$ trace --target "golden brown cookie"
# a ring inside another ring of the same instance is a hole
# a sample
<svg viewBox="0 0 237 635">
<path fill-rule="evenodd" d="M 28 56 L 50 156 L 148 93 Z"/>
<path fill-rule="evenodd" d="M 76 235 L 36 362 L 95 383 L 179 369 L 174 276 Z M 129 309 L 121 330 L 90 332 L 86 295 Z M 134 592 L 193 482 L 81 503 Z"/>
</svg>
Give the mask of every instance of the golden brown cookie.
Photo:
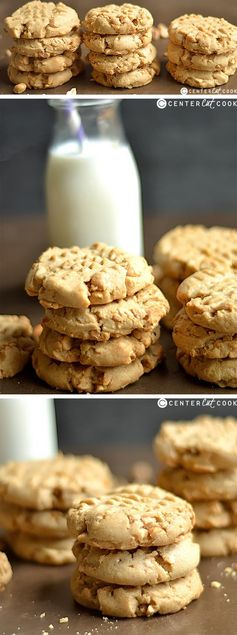
<svg viewBox="0 0 237 635">
<path fill-rule="evenodd" d="M 177 293 L 177 298 L 185 307 L 186 312 L 190 318 L 195 324 L 226 334 L 235 334 L 237 330 L 237 272 L 227 271 L 218 272 L 210 269 L 206 270 L 198 271 L 183 281 L 179 287 Z"/>
<path fill-rule="evenodd" d="M 12 569 L 7 557 L 6 554 L 1 551 L 0 552 L 0 592 L 4 591 L 6 586 L 10 581 L 12 577 Z"/>
<path fill-rule="evenodd" d="M 156 47 L 152 44 L 150 44 L 145 47 L 139 49 L 126 55 L 119 55 L 107 56 L 98 53 L 90 52 L 88 56 L 88 60 L 94 69 L 99 72 L 104 73 L 107 75 L 114 75 L 118 73 L 126 73 L 151 64 L 156 57 L 157 53 Z"/>
<path fill-rule="evenodd" d="M 235 73 L 236 69 L 236 64 L 231 64 L 222 70 L 206 71 L 202 70 L 198 70 L 191 68 L 187 68 L 181 65 L 177 65 L 168 60 L 166 66 L 167 70 L 174 79 L 180 83 L 199 88 L 213 88 L 217 86 L 225 84 L 229 81 L 229 77 Z"/>
<path fill-rule="evenodd" d="M 114 484 L 114 479 L 107 465 L 96 458 L 91 456 L 78 456 L 58 454 L 53 459 L 19 462 L 10 462 L 0 467 L 0 500 L 25 508 L 37 510 L 68 510 L 76 495 L 87 496 L 96 493 L 101 494 L 110 491 Z"/>
<path fill-rule="evenodd" d="M 150 29 L 153 24 L 153 19 L 151 13 L 145 8 L 130 3 L 126 3 L 121 5 L 110 4 L 100 7 L 92 8 L 86 15 L 82 25 L 85 31 L 92 33 L 104 35 L 124 35 L 132 34 Z"/>
<path fill-rule="evenodd" d="M 28 39 L 46 38 L 66 35 L 71 32 L 73 28 L 78 28 L 80 24 L 79 18 L 75 10 L 61 2 L 56 3 L 52 2 L 42 2 L 39 0 L 32 0 L 16 10 L 11 16 L 6 18 L 4 22 L 5 29 L 11 37 L 19 39 L 21 38 Z"/>
<path fill-rule="evenodd" d="M 199 529 L 203 529 L 207 530 L 217 528 L 217 529 L 222 528 L 229 527 L 237 524 L 237 501 L 223 501 L 215 500 L 213 501 L 197 501 L 192 503 L 195 515 L 195 526 Z"/>
<path fill-rule="evenodd" d="M 215 359 L 237 358 L 237 334 L 229 335 L 228 334 L 224 335 L 222 333 L 194 324 L 187 314 L 185 309 L 181 309 L 175 317 L 172 336 L 176 346 L 188 355 L 195 358 L 200 357 Z"/>
<path fill-rule="evenodd" d="M 163 292 L 169 303 L 170 309 L 169 313 L 163 318 L 163 322 L 167 329 L 172 330 L 175 317 L 181 306 L 176 297 L 178 287 L 181 282 L 168 276 L 164 276 L 159 280 L 158 285 L 162 292 Z"/>
<path fill-rule="evenodd" d="M 154 250 L 154 259 L 163 272 L 163 275 L 167 275 L 180 281 L 197 271 L 212 265 L 220 269 L 232 267 L 237 270 L 237 256 L 236 252 L 237 230 L 223 227 L 213 227 L 209 228 L 202 225 L 186 225 L 182 226 L 177 226 L 165 234 L 156 244 Z"/>
<path fill-rule="evenodd" d="M 132 484 L 118 488 L 108 496 L 95 497 L 82 501 L 74 501 L 73 506 L 68 513 L 68 526 L 70 534 L 77 538 L 78 542 L 102 549 L 134 549 L 138 547 L 148 547 L 169 545 L 180 540 L 191 531 L 194 523 L 194 515 L 191 505 L 170 493 L 159 488 L 149 485 Z"/>
<path fill-rule="evenodd" d="M 38 349 L 35 349 L 32 359 L 33 366 L 38 377 L 54 388 L 66 391 L 76 391 L 79 393 L 103 393 L 114 392 L 124 388 L 128 385 L 137 381 L 144 373 L 151 372 L 163 358 L 163 349 L 158 341 L 149 347 L 141 358 L 137 358 L 129 364 L 113 367 L 101 367 L 83 366 L 77 363 L 58 362 L 50 358 Z"/>
<path fill-rule="evenodd" d="M 154 285 L 150 285 L 137 293 L 133 296 L 123 300 L 116 301 L 100 306 L 92 306 L 83 310 L 70 308 L 52 309 L 47 309 L 43 321 L 43 325 L 51 329 L 82 340 L 108 341 L 111 338 L 127 335 L 137 329 L 141 330 L 150 331 L 155 329 L 161 318 L 165 316 L 169 309 L 169 305 L 166 299 L 160 290 Z"/>
<path fill-rule="evenodd" d="M 225 71 L 226 68 L 233 66 L 235 69 L 237 65 L 237 45 L 235 50 L 221 54 L 213 54 L 209 55 L 201 54 L 198 52 L 194 53 L 182 47 L 169 42 L 167 52 L 169 61 L 176 65 L 180 65 L 186 68 L 211 72 L 216 71 Z"/>
<path fill-rule="evenodd" d="M 12 551 L 19 557 L 25 560 L 29 560 L 43 564 L 57 565 L 61 565 L 74 562 L 75 558 L 72 552 L 72 540 L 69 538 L 57 539 L 53 539 L 34 536 L 29 534 L 17 531 L 18 532 L 10 532 L 6 534 L 6 540 Z"/>
<path fill-rule="evenodd" d="M 94 69 L 92 71 L 92 78 L 98 83 L 104 86 L 114 88 L 126 89 L 130 89 L 146 85 L 150 83 L 153 79 L 155 75 L 159 76 L 160 72 L 160 64 L 158 58 L 150 64 L 129 72 L 121 73 L 117 73 L 110 75 L 100 72 Z"/>
<path fill-rule="evenodd" d="M 49 357 L 58 361 L 69 362 L 77 362 L 83 365 L 99 366 L 105 366 L 110 367 L 129 364 L 137 358 L 142 356 L 150 345 L 159 339 L 160 335 L 160 328 L 157 327 L 156 332 L 146 331 L 134 331 L 132 335 L 124 336 L 117 338 L 112 338 L 106 343 L 102 342 L 84 341 L 64 335 L 45 327 L 42 332 L 39 339 L 39 347 L 42 352 Z"/>
<path fill-rule="evenodd" d="M 37 89 L 39 90 L 44 89 L 54 88 L 62 85 L 68 82 L 71 78 L 80 74 L 84 69 L 84 63 L 78 58 L 70 67 L 65 69 L 64 71 L 52 73 L 43 73 L 23 72 L 18 70 L 10 64 L 8 67 L 8 76 L 11 82 L 14 84 L 24 83 L 28 88 Z"/>
<path fill-rule="evenodd" d="M 165 468 L 160 473 L 158 477 L 158 485 L 190 501 L 214 501 L 218 500 L 227 501 L 236 500 L 237 496 L 237 470 L 220 470 L 214 473 L 196 473 L 180 468 Z"/>
<path fill-rule="evenodd" d="M 0 379 L 14 376 L 21 371 L 30 360 L 35 344 L 33 336 L 33 329 L 29 319 L 25 316 L 9 315 L 0 315 Z"/>
<path fill-rule="evenodd" d="M 237 45 L 237 27 L 231 24 L 222 18 L 208 16 L 208 18 L 199 14 L 186 14 L 173 20 L 169 27 L 169 35 L 170 39 L 173 43 L 181 46 L 191 51 L 209 55 L 215 53 L 219 54 L 229 52 L 235 50 Z"/>
<path fill-rule="evenodd" d="M 18 505 L 7 503 L 1 500 L 0 503 L 0 526 L 4 529 L 11 532 L 19 531 L 40 537 L 55 538 L 61 538 L 68 537 L 68 533 L 66 517 L 66 512 L 58 510 L 49 510 L 35 511 L 32 509 L 23 508 Z"/>
<path fill-rule="evenodd" d="M 99 35 L 87 32 L 83 33 L 83 41 L 89 50 L 99 54 L 103 54 L 107 56 L 122 55 L 126 55 L 150 44 L 152 40 L 152 29 L 147 29 L 149 30 L 127 35 Z"/>
<path fill-rule="evenodd" d="M 25 72 L 42 73 L 44 74 L 61 72 L 70 67 L 79 57 L 80 51 L 73 52 L 66 52 L 60 55 L 53 56 L 49 58 L 41 59 L 33 58 L 15 53 L 11 54 L 11 65 L 18 70 Z"/>
<path fill-rule="evenodd" d="M 177 349 L 177 360 L 188 374 L 200 380 L 212 383 L 222 387 L 237 388 L 237 359 L 209 359 L 202 357 L 192 357 L 183 352 L 179 349 Z"/>
<path fill-rule="evenodd" d="M 223 529 L 211 529 L 208 531 L 194 531 L 195 540 L 199 543 L 202 557 L 225 556 L 237 553 L 237 527 L 230 527 Z"/>
<path fill-rule="evenodd" d="M 114 550 L 110 551 L 96 548 L 76 542 L 74 543 L 73 552 L 76 558 L 78 571 L 92 578 L 98 579 L 110 584 L 134 586 L 142 586 L 146 584 L 151 585 L 164 582 L 185 576 L 191 571 L 198 566 L 200 558 L 200 552 L 198 544 L 194 543 L 191 534 L 187 534 L 183 539 L 174 544 L 157 548 L 139 548 L 133 551 L 121 550 L 122 551 Z"/>
<path fill-rule="evenodd" d="M 49 58 L 66 52 L 73 52 L 77 50 L 81 41 L 81 37 L 77 28 L 67 35 L 49 38 L 31 39 L 15 39 L 11 50 L 12 52 L 33 58 L 41 58 L 39 59 Z"/>
<path fill-rule="evenodd" d="M 216 472 L 223 469 L 237 468 L 237 419 L 230 417 L 223 418 L 206 415 L 202 415 L 191 421 L 167 421 L 163 422 L 159 431 L 154 440 L 154 448 L 156 456 L 164 463 L 172 467 L 181 467 L 194 472 Z"/>
<path fill-rule="evenodd" d="M 83 249 L 76 247 L 62 249 L 57 247 L 50 248 L 42 254 L 32 266 L 27 276 L 25 288 L 29 295 L 37 296 L 43 306 L 57 308 L 64 307 L 85 308 L 91 305 L 107 304 L 113 301 L 131 296 L 153 282 L 152 270 L 143 257 L 131 255 L 121 249 L 101 243 L 95 243 Z"/>
<path fill-rule="evenodd" d="M 109 585 L 84 575 L 76 569 L 71 580 L 71 588 L 74 599 L 82 605 L 95 610 L 99 610 L 105 615 L 117 617 L 122 617 L 133 618 L 138 616 L 149 617 L 157 613 L 163 614 L 170 613 L 174 613 L 184 608 L 192 601 L 200 596 L 203 590 L 202 583 L 198 571 L 195 569 L 190 573 L 183 577 L 169 582 L 161 583 L 157 585 L 150 585 L 130 587 Z"/>
</svg>

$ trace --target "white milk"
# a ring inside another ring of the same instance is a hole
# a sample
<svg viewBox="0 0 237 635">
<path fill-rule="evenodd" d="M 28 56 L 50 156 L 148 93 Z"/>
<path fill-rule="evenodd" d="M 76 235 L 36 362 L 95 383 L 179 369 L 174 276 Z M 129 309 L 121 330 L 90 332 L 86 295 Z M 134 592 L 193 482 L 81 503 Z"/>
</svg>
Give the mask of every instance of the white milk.
<svg viewBox="0 0 237 635">
<path fill-rule="evenodd" d="M 58 449 L 55 416 L 53 399 L 33 397 L 25 397 L 22 399 L 12 397 L 9 399 L 0 399 L 0 463 L 12 460 L 25 460 L 47 458 L 54 456 Z"/>
<path fill-rule="evenodd" d="M 131 151 L 128 146 L 105 141 L 85 141 L 83 145 L 83 150 L 74 152 L 71 144 L 65 144 L 54 149 L 49 154 L 46 178 L 46 190 L 50 239 L 52 244 L 63 247 L 78 245 L 82 247 L 90 244 L 95 241 L 99 241 L 123 248 L 135 254 L 143 254 L 143 248 L 140 185 L 137 167 Z"/>
</svg>

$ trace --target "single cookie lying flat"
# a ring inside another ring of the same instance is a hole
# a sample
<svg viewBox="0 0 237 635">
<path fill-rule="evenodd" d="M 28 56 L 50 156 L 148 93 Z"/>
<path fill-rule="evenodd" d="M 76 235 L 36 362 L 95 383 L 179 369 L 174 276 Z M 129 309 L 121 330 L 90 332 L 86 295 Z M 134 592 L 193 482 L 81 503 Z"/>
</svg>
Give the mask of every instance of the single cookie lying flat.
<svg viewBox="0 0 237 635">
<path fill-rule="evenodd" d="M 230 271 L 217 272 L 214 270 L 198 271 L 183 281 L 179 287 L 177 293 L 178 300 L 183 304 L 188 315 L 193 322 L 201 326 L 215 330 L 224 334 L 235 334 L 237 331 L 237 274 Z"/>
<path fill-rule="evenodd" d="M 152 39 L 152 29 L 145 31 L 129 35 L 99 35 L 87 32 L 83 33 L 83 41 L 89 50 L 99 54 L 103 54 L 108 56 L 112 55 L 127 55 L 151 43 Z"/>
<path fill-rule="evenodd" d="M 237 359 L 212 359 L 192 357 L 183 352 L 179 349 L 177 349 L 177 360 L 188 374 L 200 380 L 215 384 L 221 387 L 237 388 Z"/>
<path fill-rule="evenodd" d="M 167 52 L 169 61 L 176 65 L 180 65 L 186 68 L 211 72 L 220 71 L 225 71 L 226 68 L 232 66 L 236 68 L 237 64 L 237 45 L 235 50 L 222 54 L 214 54 L 208 55 L 197 53 L 199 52 L 194 53 L 182 47 L 169 42 Z"/>
<path fill-rule="evenodd" d="M 7 557 L 6 554 L 0 551 L 0 592 L 4 591 L 6 586 L 10 581 L 12 577 L 12 569 Z"/>
<path fill-rule="evenodd" d="M 121 5 L 111 4 L 100 7 L 92 8 L 86 15 L 82 25 L 85 31 L 103 35 L 114 35 L 132 34 L 152 28 L 153 22 L 152 14 L 146 9 L 133 4 L 126 3 Z"/>
<path fill-rule="evenodd" d="M 50 248 L 41 255 L 37 262 L 33 264 L 27 276 L 25 288 L 29 295 L 36 295 L 43 306 L 57 308 L 61 306 L 79 308 L 85 308 L 91 305 L 106 304 L 118 299 L 129 297 L 153 282 L 152 271 L 143 257 L 131 255 L 121 249 L 110 247 L 102 243 L 95 243 L 90 247 L 81 249 L 76 247 L 62 249 L 56 247 Z"/>
<path fill-rule="evenodd" d="M 49 38 L 44 38 L 28 40 L 23 38 L 19 40 L 15 39 L 11 51 L 18 54 L 25 55 L 31 58 L 38 58 L 42 59 L 61 54 L 67 51 L 73 52 L 77 50 L 81 42 L 81 38 L 77 28 L 67 35 Z"/>
<path fill-rule="evenodd" d="M 157 548 L 149 548 L 137 549 L 133 551 L 104 550 L 81 544 L 76 541 L 73 548 L 73 552 L 76 558 L 78 571 L 98 580 L 111 584 L 134 586 L 142 586 L 146 584 L 151 585 L 164 582 L 185 576 L 191 571 L 198 566 L 200 557 L 200 550 L 198 545 L 193 542 L 191 534 L 187 534 L 187 537 L 175 544 Z"/>
<path fill-rule="evenodd" d="M 117 338 L 112 338 L 105 343 L 103 342 L 84 341 L 64 335 L 45 327 L 42 332 L 39 339 L 39 347 L 42 352 L 49 357 L 56 360 L 70 363 L 75 362 L 85 365 L 98 367 L 103 366 L 111 367 L 129 364 L 144 355 L 146 348 L 159 339 L 160 335 L 160 328 L 157 327 L 156 332 L 135 330 L 132 335 L 124 336 Z"/>
<path fill-rule="evenodd" d="M 156 243 L 154 251 L 154 260 L 160 267 L 164 274 L 181 281 L 182 280 L 198 270 L 212 266 L 223 272 L 223 269 L 232 267 L 237 270 L 237 256 L 236 252 L 237 230 L 223 227 L 214 227 L 208 228 L 202 225 L 185 225 L 183 226 L 178 226 L 168 232 Z"/>
<path fill-rule="evenodd" d="M 33 58 L 15 53 L 11 54 L 11 65 L 18 70 L 24 72 L 43 73 L 47 74 L 61 72 L 70 67 L 77 60 L 78 56 L 78 51 L 72 52 L 69 51 L 62 54 L 50 57 L 51 58 L 41 59 Z"/>
<path fill-rule="evenodd" d="M 155 329 L 161 318 L 165 316 L 169 309 L 168 302 L 160 290 L 154 285 L 149 285 L 131 297 L 124 300 L 115 301 L 105 305 L 99 306 L 92 306 L 84 310 L 70 308 L 52 309 L 47 309 L 42 323 L 51 329 L 82 340 L 108 341 L 111 338 L 119 337 L 130 334 L 136 329 L 150 331 Z"/>
<path fill-rule="evenodd" d="M 168 60 L 166 66 L 167 70 L 174 79 L 180 83 L 189 85 L 193 87 L 202 88 L 213 88 L 217 86 L 225 84 L 229 81 L 229 77 L 235 73 L 236 69 L 236 64 L 231 64 L 222 70 L 206 71 L 202 70 L 198 70 L 191 68 L 187 68 L 181 65 L 177 65 Z"/>
<path fill-rule="evenodd" d="M 160 64 L 157 58 L 150 64 L 129 72 L 121 73 L 117 73 L 110 75 L 98 71 L 93 68 L 92 74 L 92 78 L 98 83 L 104 86 L 116 88 L 130 89 L 146 85 L 150 83 L 153 79 L 155 75 L 159 76 L 160 72 Z"/>
<path fill-rule="evenodd" d="M 107 465 L 99 460 L 91 456 L 77 456 L 57 454 L 53 459 L 19 462 L 10 462 L 0 467 L 0 496 L 1 500 L 26 508 L 38 510 L 67 510 L 70 506 L 76 495 L 87 496 L 95 492 L 99 494 L 105 493 L 111 490 L 114 484 L 114 479 Z"/>
<path fill-rule="evenodd" d="M 186 576 L 176 580 L 156 585 L 149 585 L 132 587 L 109 585 L 89 577 L 82 574 L 76 569 L 71 580 L 71 588 L 74 599 L 82 605 L 95 610 L 99 610 L 105 615 L 117 617 L 122 617 L 133 618 L 138 616 L 149 617 L 157 613 L 163 614 L 170 613 L 174 613 L 184 608 L 192 601 L 200 596 L 203 590 L 202 583 L 198 571 L 195 569 Z"/>
<path fill-rule="evenodd" d="M 172 336 L 176 346 L 188 355 L 195 358 L 200 357 L 212 359 L 224 359 L 229 358 L 237 359 L 237 333 L 232 335 L 224 334 L 218 332 L 195 324 L 188 316 L 185 309 L 181 309 L 175 317 Z M 160 284 L 162 290 L 162 285 Z"/>
<path fill-rule="evenodd" d="M 19 39 L 21 38 L 28 39 L 53 37 L 66 35 L 73 29 L 80 26 L 80 20 L 75 10 L 61 2 L 56 3 L 52 2 L 42 2 L 39 0 L 34 0 L 18 8 L 11 16 L 6 18 L 4 22 L 5 28 L 11 37 Z"/>
<path fill-rule="evenodd" d="M 29 319 L 25 316 L 7 315 L 0 315 L 0 379 L 14 376 L 22 370 L 29 361 L 35 345 L 32 326 Z"/>
<path fill-rule="evenodd" d="M 237 470 L 221 470 L 215 473 L 196 473 L 180 468 L 165 468 L 160 473 L 158 477 L 158 485 L 175 493 L 176 495 L 181 496 L 190 501 L 197 501 L 226 500 L 230 501 L 237 499 Z"/>
<path fill-rule="evenodd" d="M 39 537 L 17 531 L 18 532 L 10 532 L 6 534 L 6 541 L 16 555 L 23 559 L 37 562 L 42 564 L 61 565 L 74 562 L 75 558 L 72 552 L 72 541 L 70 538 L 58 539 L 54 539 Z"/>
<path fill-rule="evenodd" d="M 22 532 L 40 537 L 55 538 L 61 538 L 68 537 L 68 533 L 66 517 L 66 512 L 57 510 L 36 511 L 29 509 L 25 509 L 22 507 L 1 501 L 0 504 L 0 526 L 6 530 L 13 532 L 19 531 Z"/>
<path fill-rule="evenodd" d="M 225 529 L 214 529 L 207 531 L 195 531 L 194 534 L 195 540 L 199 543 L 202 557 L 225 556 L 237 553 L 237 527 L 230 527 Z"/>
<path fill-rule="evenodd" d="M 42 73 L 24 72 L 20 71 L 10 64 L 8 67 L 8 76 L 11 82 L 14 84 L 24 83 L 27 88 L 39 89 L 43 89 L 54 88 L 60 86 L 68 82 L 71 78 L 80 74 L 84 69 L 84 63 L 78 58 L 71 66 L 62 71 L 54 73 Z"/>
<path fill-rule="evenodd" d="M 157 53 L 156 48 L 153 44 L 150 44 L 145 47 L 139 49 L 126 55 L 121 55 L 107 56 L 98 53 L 90 52 L 88 56 L 88 60 L 95 70 L 109 75 L 113 75 L 117 73 L 126 73 L 151 64 L 156 57 Z"/>
<path fill-rule="evenodd" d="M 154 449 L 157 457 L 168 466 L 175 467 L 183 467 L 194 472 L 216 472 L 221 469 L 229 469 L 237 467 L 237 420 L 232 417 L 221 418 L 202 415 L 189 422 L 179 421 L 172 422 L 166 421 L 162 424 L 160 429 L 154 440 Z"/>
<path fill-rule="evenodd" d="M 54 388 L 60 389 L 64 391 L 76 391 L 80 393 L 101 393 L 114 392 L 124 388 L 128 385 L 137 381 L 144 373 L 149 372 L 154 369 L 163 358 L 163 349 L 159 342 L 156 342 L 147 349 L 141 358 L 137 358 L 129 364 L 121 366 L 111 367 L 101 367 L 83 366 L 77 363 L 58 362 L 50 358 L 38 349 L 35 349 L 32 359 L 33 366 L 38 377 Z"/>
<path fill-rule="evenodd" d="M 159 488 L 148 485 L 139 485 L 133 484 L 116 489 L 112 494 L 98 498 L 89 498 L 83 501 L 74 501 L 73 505 L 68 514 L 68 526 L 70 534 L 76 537 L 79 542 L 103 549 L 120 549 L 125 550 L 139 547 L 147 547 L 168 545 L 180 540 L 192 529 L 194 522 L 194 516 L 192 508 L 188 503 Z"/>
<path fill-rule="evenodd" d="M 225 19 L 211 16 L 205 17 L 199 14 L 186 14 L 173 20 L 169 27 L 169 35 L 170 39 L 173 43 L 181 46 L 191 51 L 209 55 L 215 53 L 226 53 L 235 50 L 237 45 L 237 27 L 229 23 Z"/>
</svg>

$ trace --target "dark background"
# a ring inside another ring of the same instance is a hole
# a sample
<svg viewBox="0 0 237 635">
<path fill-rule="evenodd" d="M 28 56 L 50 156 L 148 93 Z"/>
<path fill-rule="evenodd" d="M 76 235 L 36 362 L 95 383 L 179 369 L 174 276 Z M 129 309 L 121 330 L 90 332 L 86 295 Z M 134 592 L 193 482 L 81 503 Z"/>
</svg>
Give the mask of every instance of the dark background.
<svg viewBox="0 0 237 635">
<path fill-rule="evenodd" d="M 97 452 L 99 456 L 109 456 L 108 448 L 124 446 L 133 453 L 134 448 L 145 446 L 150 449 L 154 437 L 159 428 L 161 422 L 168 419 L 173 420 L 190 420 L 201 414 L 208 414 L 216 417 L 237 416 L 237 398 L 221 398 L 216 400 L 211 398 L 197 399 L 190 397 L 172 398 L 167 396 L 167 407 L 163 408 L 158 407 L 156 399 L 98 399 L 94 398 L 86 399 L 79 398 L 59 399 L 55 400 L 59 442 L 59 447 L 65 452 Z M 124 455 L 121 453 L 121 462 Z"/>
<path fill-rule="evenodd" d="M 191 222 L 198 222 L 197 213 L 223 213 L 223 225 L 225 212 L 236 213 L 237 189 L 236 171 L 237 167 L 237 141 L 236 108 L 228 106 L 211 108 L 198 100 L 199 105 L 186 107 L 174 106 L 159 110 L 154 99 L 131 99 L 122 101 L 121 108 L 127 136 L 132 147 L 140 170 L 143 191 L 144 211 L 148 214 L 171 214 L 177 217 L 178 214 L 190 214 Z M 44 171 L 47 149 L 52 133 L 54 113 L 45 100 L 7 100 L 0 101 L 0 213 L 5 215 L 36 214 L 45 211 L 44 196 Z"/>
</svg>

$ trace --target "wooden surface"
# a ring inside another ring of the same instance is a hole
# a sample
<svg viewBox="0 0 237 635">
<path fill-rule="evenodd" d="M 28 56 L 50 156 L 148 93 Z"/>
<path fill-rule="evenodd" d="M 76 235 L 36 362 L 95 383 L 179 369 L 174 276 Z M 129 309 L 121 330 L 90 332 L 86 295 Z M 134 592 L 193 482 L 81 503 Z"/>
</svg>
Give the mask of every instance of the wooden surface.
<svg viewBox="0 0 237 635">
<path fill-rule="evenodd" d="M 126 619 L 117 619 L 104 618 L 95 612 L 88 611 L 73 602 L 69 586 L 70 579 L 74 566 L 72 565 L 58 567 L 42 566 L 16 560 L 9 554 L 14 573 L 12 581 L 5 592 L 0 595 L 0 635 L 40 635 L 44 632 L 55 635 L 183 635 L 236 635 L 237 611 L 236 593 L 237 577 L 227 576 L 225 568 L 237 561 L 237 557 L 204 559 L 199 568 L 204 586 L 204 591 L 200 599 L 189 605 L 187 609 L 173 615 L 148 618 Z M 117 474 L 126 477 L 134 460 L 143 457 L 147 460 L 152 458 L 150 448 L 142 447 L 134 450 L 122 447 L 105 451 L 101 457 L 109 462 Z M 219 589 L 211 587 L 211 581 L 218 581 L 222 584 Z M 68 623 L 59 623 L 62 617 L 68 617 Z M 55 627 L 52 631 L 48 628 L 50 623 Z M 39 617 L 45 613 L 45 617 Z"/>
<path fill-rule="evenodd" d="M 28 297 L 24 291 L 24 282 L 27 272 L 33 261 L 47 245 L 47 237 L 45 216 L 19 217 L 13 217 L 9 220 L 2 218 L 0 224 L 0 313 L 24 314 L 29 316 L 34 324 L 40 321 L 43 312 L 36 299 Z M 128 395 L 171 394 L 233 394 L 233 390 L 219 388 L 211 384 L 195 380 L 186 374 L 177 364 L 175 356 L 175 349 L 170 334 L 163 329 L 162 340 L 166 355 L 165 361 L 152 372 L 144 376 L 136 383 L 114 394 Z M 24 371 L 13 378 L 1 380 L 0 385 L 0 394 L 51 394 L 55 392 L 37 378 L 30 364 Z M 172 215 L 161 217 L 157 216 L 145 217 L 144 229 L 145 233 L 146 256 L 152 263 L 152 248 L 157 239 L 178 222 L 172 219 Z M 207 217 L 197 215 L 198 222 L 203 222 L 208 225 L 219 224 L 236 227 L 236 216 L 224 214 L 211 214 Z M 178 218 L 180 224 L 188 223 L 188 215 Z M 55 394 L 62 394 L 58 390 Z"/>
<path fill-rule="evenodd" d="M 159 77 L 155 78 L 151 84 L 137 89 L 127 90 L 109 89 L 98 85 L 90 79 L 90 69 L 88 65 L 86 72 L 59 88 L 41 91 L 29 90 L 23 95 L 38 95 L 43 94 L 62 95 L 75 86 L 79 95 L 109 95 L 123 94 L 123 96 L 142 95 L 180 94 L 182 85 L 173 80 L 165 69 L 166 59 L 164 55 L 167 45 L 167 40 L 159 40 L 157 44 L 158 56 L 161 61 L 161 73 Z M 236 0 L 199 0 L 167 0 L 162 3 L 158 3 L 154 0 L 143 0 L 143 5 L 150 10 L 154 18 L 155 26 L 160 22 L 167 24 L 174 18 L 185 13 L 201 13 L 225 18 L 232 23 L 236 23 Z M 13 87 L 7 76 L 7 60 L 5 52 L 11 45 L 11 40 L 4 32 L 2 27 L 0 45 L 0 95 L 13 94 Z M 3 20 L 23 3 L 19 0 L 0 0 L 0 24 L 3 25 Z M 81 0 L 80 4 L 74 0 L 67 0 L 67 4 L 77 9 L 81 20 L 89 9 L 98 5 L 94 0 Z M 226 85 L 213 89 L 205 89 L 205 94 L 213 92 L 218 94 L 224 92 L 224 94 L 237 92 L 237 72 Z M 193 89 L 189 87 L 189 92 L 193 94 L 200 93 L 199 89 Z"/>
</svg>

